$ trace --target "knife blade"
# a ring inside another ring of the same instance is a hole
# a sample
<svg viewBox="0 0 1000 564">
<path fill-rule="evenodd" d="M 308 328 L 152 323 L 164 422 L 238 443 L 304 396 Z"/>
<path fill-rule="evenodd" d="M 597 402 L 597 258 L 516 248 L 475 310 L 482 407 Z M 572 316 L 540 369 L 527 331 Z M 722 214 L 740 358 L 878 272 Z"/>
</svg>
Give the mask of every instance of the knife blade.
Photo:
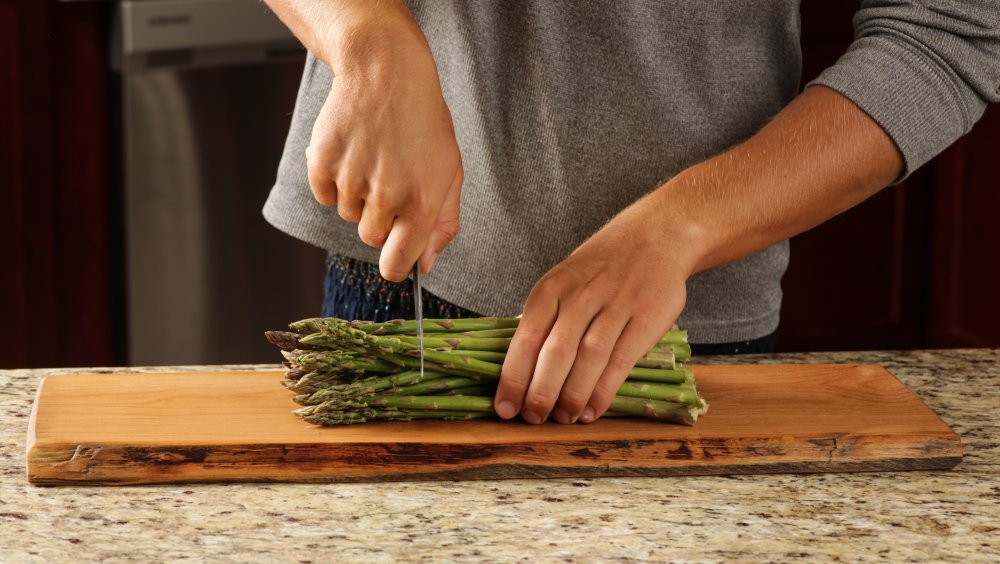
<svg viewBox="0 0 1000 564">
<path fill-rule="evenodd" d="M 418 342 L 420 365 L 420 378 L 423 379 L 424 375 L 424 338 L 423 319 L 422 296 L 422 289 L 419 270 L 419 262 L 414 265 L 412 274 L 413 282 L 414 304 L 414 310 L 417 329 Z"/>
</svg>

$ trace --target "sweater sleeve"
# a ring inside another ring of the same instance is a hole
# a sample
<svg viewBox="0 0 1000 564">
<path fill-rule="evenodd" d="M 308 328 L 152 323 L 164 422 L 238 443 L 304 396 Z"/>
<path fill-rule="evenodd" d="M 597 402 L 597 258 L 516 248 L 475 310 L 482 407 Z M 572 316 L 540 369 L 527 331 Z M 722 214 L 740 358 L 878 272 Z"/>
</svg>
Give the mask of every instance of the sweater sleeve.
<svg viewBox="0 0 1000 564">
<path fill-rule="evenodd" d="M 865 0 L 854 18 L 855 37 L 847 52 L 832 66 L 810 83 L 828 86 L 850 99 L 877 122 L 895 142 L 905 160 L 904 178 L 968 131 L 982 115 L 988 103 L 1000 101 L 1000 0 Z"/>
</svg>

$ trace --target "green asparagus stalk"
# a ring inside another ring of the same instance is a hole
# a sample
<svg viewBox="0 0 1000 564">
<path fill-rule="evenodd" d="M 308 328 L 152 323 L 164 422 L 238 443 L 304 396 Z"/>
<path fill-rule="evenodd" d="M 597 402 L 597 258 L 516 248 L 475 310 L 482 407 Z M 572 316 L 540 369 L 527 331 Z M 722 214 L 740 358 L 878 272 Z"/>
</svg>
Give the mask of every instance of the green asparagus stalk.
<svg viewBox="0 0 1000 564">
<path fill-rule="evenodd" d="M 305 349 L 309 346 L 303 345 L 299 341 L 302 335 L 299 333 L 287 331 L 266 331 L 265 336 L 268 341 L 283 350 Z"/>
<path fill-rule="evenodd" d="M 434 372 L 425 372 L 422 376 L 419 371 L 410 371 L 399 374 L 359 380 L 345 383 L 336 383 L 323 387 L 310 386 L 306 387 L 286 385 L 301 395 L 295 397 L 296 402 L 305 405 L 319 404 L 329 400 L 341 397 L 352 397 L 379 393 L 400 394 L 401 390 L 405 390 L 419 384 L 425 384 L 441 379 L 447 379 L 445 374 Z M 406 393 L 415 394 L 414 390 Z"/>
<path fill-rule="evenodd" d="M 311 371 L 323 370 L 331 372 L 353 373 L 378 372 L 389 373 L 402 371 L 400 366 L 377 357 L 348 354 L 337 351 L 324 350 L 310 351 L 292 350 L 294 351 L 283 351 L 284 356 L 296 369 Z"/>
<path fill-rule="evenodd" d="M 389 411 L 369 410 L 361 413 L 355 412 L 295 413 L 308 422 L 320 425 L 341 425 L 365 423 L 371 421 L 411 421 L 425 419 L 436 419 L 449 421 L 466 420 L 489 417 L 491 415 L 485 412 L 443 411 L 387 410 Z"/>
<path fill-rule="evenodd" d="M 443 334 L 425 335 L 424 344 L 425 348 L 440 350 L 493 351 L 504 352 L 508 351 L 512 338 L 481 338 L 457 336 L 447 337 Z M 668 367 L 673 368 L 676 362 L 682 362 L 690 358 L 691 349 L 688 344 L 665 343 L 661 342 L 641 359 L 639 366 L 658 368 Z M 414 345 L 418 345 L 418 337 L 406 335 L 399 335 L 394 337 Z"/>
<path fill-rule="evenodd" d="M 506 357 L 506 353 L 502 352 L 481 350 L 448 350 L 434 349 L 439 352 L 473 359 L 500 365 L 502 365 Z M 416 355 L 419 358 L 418 348 L 406 354 L 412 356 Z"/>
<path fill-rule="evenodd" d="M 391 375 L 383 376 L 378 376 L 355 381 L 345 386 L 344 389 L 352 393 L 374 393 L 389 390 L 394 394 L 399 389 L 424 381 L 433 380 L 446 377 L 446 374 L 439 372 L 425 371 L 422 375 L 418 369 Z"/>
<path fill-rule="evenodd" d="M 670 385 L 654 383 L 634 382 L 625 381 L 616 395 L 673 402 L 692 407 L 702 407 L 702 401 L 693 384 L 677 385 Z"/>
<path fill-rule="evenodd" d="M 466 387 L 473 387 L 485 389 L 492 389 L 495 393 L 495 386 L 480 386 L 481 383 L 476 380 L 457 376 L 455 377 L 447 377 L 424 381 L 400 388 L 393 391 L 393 395 L 405 396 L 414 395 L 439 394 Z"/>
<path fill-rule="evenodd" d="M 480 355 L 478 359 L 502 364 L 502 355 L 488 355 L 485 351 L 507 352 L 513 329 L 498 329 L 458 333 L 430 333 L 425 336 L 425 348 L 444 350 L 462 350 L 475 351 L 472 355 Z M 342 352 L 361 352 L 363 347 L 346 343 L 322 331 L 323 327 L 310 320 L 305 320 L 294 325 L 304 329 L 318 329 L 315 333 L 303 334 L 284 331 L 270 331 L 265 333 L 269 341 L 285 350 L 301 349 L 306 351 L 311 350 L 336 349 Z M 674 368 L 677 362 L 682 362 L 690 358 L 690 346 L 685 343 L 676 341 L 686 339 L 686 332 L 674 330 L 669 333 L 648 353 L 637 362 L 637 366 L 655 368 Z M 388 333 L 405 342 L 416 345 L 418 337 L 406 334 Z"/>
<path fill-rule="evenodd" d="M 479 338 L 512 338 L 517 328 L 501 328 L 499 329 L 490 329 L 467 331 L 452 333 L 425 333 L 425 336 L 444 336 L 448 335 L 453 336 L 459 336 Z"/>
<path fill-rule="evenodd" d="M 632 380 L 673 384 L 681 384 L 693 381 L 693 373 L 688 367 L 683 367 L 673 370 L 636 367 L 631 370 L 628 378 Z"/>
<path fill-rule="evenodd" d="M 419 352 L 415 345 L 404 343 L 393 337 L 375 338 L 387 349 L 370 354 L 382 354 L 380 359 L 363 356 L 348 356 L 332 351 L 286 351 L 286 356 L 297 368 L 313 371 L 339 371 L 354 375 L 364 372 L 392 373 L 410 369 L 419 369 Z M 486 357 L 473 351 L 441 351 L 424 349 L 427 366 L 434 371 L 451 373 L 491 381 L 498 380 L 502 369 L 502 364 L 479 360 Z M 692 380 L 691 370 L 684 368 L 675 370 L 667 369 L 636 367 L 630 371 L 629 378 L 646 381 L 679 384 Z"/>
<path fill-rule="evenodd" d="M 450 319 L 423 319 L 423 326 L 425 337 L 429 334 L 446 333 L 456 333 L 504 331 L 517 328 L 521 318 L 509 318 L 484 317 L 480 318 Z M 353 327 L 375 335 L 416 335 L 416 320 L 391 320 L 386 322 L 376 323 L 359 321 L 351 322 Z M 659 341 L 658 345 L 687 344 L 687 332 L 679 329 L 675 326 Z M 513 336 L 513 331 L 508 335 L 504 333 L 475 335 L 481 337 L 494 336 Z M 687 357 L 691 356 L 688 348 Z"/>
<path fill-rule="evenodd" d="M 511 338 L 483 338 L 460 336 L 447 337 L 425 334 L 424 343 L 424 348 L 435 349 L 485 351 L 493 351 L 506 352 L 511 342 Z M 420 341 L 418 337 L 406 335 L 394 336 L 401 341 L 415 345 Z"/>
<path fill-rule="evenodd" d="M 374 356 L 390 354 L 410 354 L 419 356 L 418 346 L 392 337 L 379 336 L 362 331 L 341 320 L 324 319 L 312 324 L 320 332 L 304 336 L 299 340 L 310 345 L 313 335 L 320 334 L 346 347 L 360 349 Z M 430 350 L 424 350 L 424 357 L 426 361 L 449 369 L 445 371 L 465 376 L 492 379 L 499 379 L 501 365 L 475 359 L 458 351 L 453 352 Z"/>
<path fill-rule="evenodd" d="M 492 403 L 502 366 L 519 320 L 515 318 L 485 318 L 424 321 L 424 354 L 429 370 L 422 376 L 418 370 L 420 350 L 414 321 L 395 320 L 383 323 L 353 322 L 330 318 L 312 318 L 290 324 L 291 331 L 269 331 L 265 337 L 282 350 L 287 368 L 285 385 L 296 394 L 295 401 L 305 406 L 295 412 L 306 421 L 322 425 L 349 424 L 380 420 L 463 419 L 493 416 Z M 708 407 L 695 389 L 693 372 L 681 364 L 691 356 L 686 333 L 675 327 L 638 361 L 612 403 L 608 416 L 638 416 L 691 425 Z"/>
<path fill-rule="evenodd" d="M 493 413 L 493 398 L 486 396 L 446 396 L 442 395 L 414 396 L 401 396 L 376 394 L 332 399 L 316 405 L 306 406 L 312 408 L 312 413 L 333 412 L 355 410 L 370 410 L 376 408 L 380 410 L 393 409 L 402 409 L 424 411 L 440 410 L 445 411 L 452 411 Z"/>
<path fill-rule="evenodd" d="M 508 318 L 485 317 L 481 318 L 449 319 L 423 319 L 423 328 L 426 333 L 443 332 L 454 333 L 512 328 L 516 328 L 519 322 L 519 318 Z M 383 323 L 354 322 L 350 324 L 355 328 L 374 335 L 383 335 L 416 333 L 416 320 L 391 320 Z"/>
<path fill-rule="evenodd" d="M 702 408 L 690 407 L 671 402 L 623 396 L 618 395 L 613 399 L 610 410 L 616 414 L 651 418 L 687 425 L 693 425 L 702 412 Z"/>
<path fill-rule="evenodd" d="M 491 397 L 495 396 L 497 390 L 495 385 L 494 385 L 480 383 L 476 385 L 457 388 L 441 393 L 445 395 L 462 395 L 483 396 L 487 396 Z"/>
</svg>

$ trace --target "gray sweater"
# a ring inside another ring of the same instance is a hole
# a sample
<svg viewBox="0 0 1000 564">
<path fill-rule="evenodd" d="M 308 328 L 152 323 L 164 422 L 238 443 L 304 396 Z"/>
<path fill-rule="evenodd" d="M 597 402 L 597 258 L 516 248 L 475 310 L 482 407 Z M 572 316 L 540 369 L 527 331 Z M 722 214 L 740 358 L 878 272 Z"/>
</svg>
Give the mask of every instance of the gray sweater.
<svg viewBox="0 0 1000 564">
<path fill-rule="evenodd" d="M 410 6 L 429 42 L 439 70 L 444 96 L 451 110 L 465 169 L 460 234 L 439 258 L 424 286 L 436 295 L 471 310 L 492 315 L 517 315 L 535 281 L 623 208 L 680 171 L 753 135 L 798 93 L 800 78 L 799 14 L 797 0 L 725 2 L 643 0 L 588 2 L 568 0 L 511 1 L 413 0 Z M 961 2 L 866 1 L 855 17 L 856 39 L 846 54 L 816 80 L 846 95 L 879 123 L 901 149 L 908 174 L 969 130 L 989 102 L 1000 99 L 1000 1 L 973 0 Z M 777 328 L 782 293 L 780 283 L 789 258 L 787 240 L 739 261 L 698 274 L 689 281 L 687 305 L 679 321 L 699 344 L 743 340 L 764 336 Z M 309 57 L 276 183 L 263 211 L 276 228 L 314 245 L 375 263 L 379 253 L 359 241 L 355 225 L 342 221 L 334 209 L 316 204 L 309 189 L 304 156 L 313 122 L 330 89 L 330 68 Z"/>
</svg>

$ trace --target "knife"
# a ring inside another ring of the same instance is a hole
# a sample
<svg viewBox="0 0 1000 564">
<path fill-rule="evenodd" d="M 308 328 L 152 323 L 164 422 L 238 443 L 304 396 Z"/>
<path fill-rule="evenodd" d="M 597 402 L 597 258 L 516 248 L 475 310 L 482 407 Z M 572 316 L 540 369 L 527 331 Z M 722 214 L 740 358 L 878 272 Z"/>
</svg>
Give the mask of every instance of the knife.
<svg viewBox="0 0 1000 564">
<path fill-rule="evenodd" d="M 414 266 L 412 274 L 413 281 L 414 303 L 414 309 L 417 328 L 418 343 L 420 363 L 420 379 L 423 380 L 424 374 L 424 336 L 423 321 L 422 298 L 422 289 L 419 270 L 419 261 Z"/>
</svg>

